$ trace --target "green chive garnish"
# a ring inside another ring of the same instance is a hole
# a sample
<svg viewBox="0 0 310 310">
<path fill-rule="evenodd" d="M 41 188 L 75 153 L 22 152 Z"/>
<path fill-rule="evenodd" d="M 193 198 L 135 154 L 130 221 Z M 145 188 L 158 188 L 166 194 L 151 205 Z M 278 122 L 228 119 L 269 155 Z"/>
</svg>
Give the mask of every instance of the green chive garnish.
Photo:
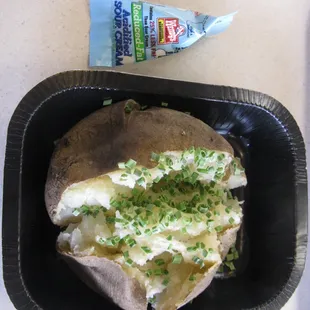
<svg viewBox="0 0 310 310">
<path fill-rule="evenodd" d="M 134 171 L 134 174 L 139 177 L 142 175 L 142 171 L 140 171 L 140 170 L 136 168 Z"/>
<path fill-rule="evenodd" d="M 156 265 L 159 266 L 166 264 L 164 263 L 166 262 L 162 259 L 156 259 L 155 262 Z"/>
<path fill-rule="evenodd" d="M 197 250 L 197 247 L 193 246 L 189 247 L 187 247 L 187 251 L 190 252 L 192 252 Z"/>
<path fill-rule="evenodd" d="M 159 162 L 160 158 L 160 155 L 157 154 L 153 152 L 151 154 L 151 160 L 157 162 Z"/>
<path fill-rule="evenodd" d="M 147 277 L 150 277 L 152 274 L 153 273 L 151 269 L 148 269 L 145 273 Z"/>
<path fill-rule="evenodd" d="M 195 275 L 191 275 L 189 278 L 189 281 L 195 281 L 196 279 Z"/>
<path fill-rule="evenodd" d="M 73 212 L 71 213 L 75 216 L 78 216 L 80 213 L 79 209 L 75 208 Z"/>
<path fill-rule="evenodd" d="M 147 254 L 152 253 L 151 249 L 149 247 L 145 246 L 141 246 L 141 249 Z"/>
<path fill-rule="evenodd" d="M 100 244 L 104 244 L 105 242 L 106 241 L 102 238 L 99 238 L 98 241 Z"/>
<path fill-rule="evenodd" d="M 209 256 L 208 255 L 208 251 L 204 249 L 203 248 L 202 255 L 205 257 Z"/>
<path fill-rule="evenodd" d="M 235 267 L 233 263 L 234 262 L 225 262 L 225 265 L 232 271 L 236 270 L 235 269 Z"/>
<path fill-rule="evenodd" d="M 135 169 L 135 167 L 137 163 L 135 160 L 131 159 L 130 158 L 127 162 L 126 164 L 125 162 L 125 168 L 130 169 L 128 170 L 132 170 L 134 167 Z"/>
<path fill-rule="evenodd" d="M 200 265 L 200 268 L 203 268 L 204 267 L 204 263 L 202 259 L 197 256 L 193 256 L 192 261 L 193 259 L 194 263 Z"/>
<path fill-rule="evenodd" d="M 106 222 L 109 223 L 115 223 L 115 219 L 117 218 L 114 217 L 106 217 Z"/>
<path fill-rule="evenodd" d="M 181 230 L 181 231 L 183 234 L 187 233 L 187 231 L 185 227 L 184 226 Z"/>
<path fill-rule="evenodd" d="M 215 226 L 215 230 L 218 232 L 221 232 L 223 229 L 224 228 L 220 225 L 216 227 Z"/>
<path fill-rule="evenodd" d="M 234 259 L 234 255 L 232 254 L 227 254 L 226 259 L 228 261 L 233 261 Z"/>
<path fill-rule="evenodd" d="M 150 229 L 146 229 L 144 232 L 146 235 L 151 236 L 152 234 L 152 233 Z"/>
<path fill-rule="evenodd" d="M 123 253 L 124 258 L 127 258 L 125 259 L 129 258 L 129 252 L 127 251 Z"/>
<path fill-rule="evenodd" d="M 173 237 L 171 236 L 173 235 L 169 235 L 166 239 L 169 241 L 171 241 Z"/>
<path fill-rule="evenodd" d="M 162 177 L 158 176 L 152 181 L 157 184 L 161 179 L 161 178 Z"/>
<path fill-rule="evenodd" d="M 133 262 L 133 260 L 129 258 L 125 261 L 126 265 L 131 266 L 132 266 Z"/>
<path fill-rule="evenodd" d="M 162 283 L 165 287 L 166 286 L 169 284 L 169 278 L 165 278 Z"/>
<path fill-rule="evenodd" d="M 145 178 L 143 177 L 141 177 L 136 181 L 139 186 L 143 186 L 143 185 L 145 182 Z"/>
<path fill-rule="evenodd" d="M 230 217 L 232 218 L 229 218 L 229 222 L 230 224 L 234 224 L 235 221 L 234 218 Z"/>
<path fill-rule="evenodd" d="M 173 256 L 172 261 L 173 264 L 179 264 L 181 263 L 183 258 L 181 254 L 177 254 Z"/>
</svg>

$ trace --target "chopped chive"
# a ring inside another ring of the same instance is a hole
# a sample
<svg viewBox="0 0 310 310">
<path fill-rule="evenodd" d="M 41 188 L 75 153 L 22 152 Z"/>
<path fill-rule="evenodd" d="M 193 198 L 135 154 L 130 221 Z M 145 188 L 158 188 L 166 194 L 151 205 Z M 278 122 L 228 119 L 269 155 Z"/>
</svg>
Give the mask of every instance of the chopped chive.
<svg viewBox="0 0 310 310">
<path fill-rule="evenodd" d="M 216 210 L 214 210 L 213 214 L 216 216 L 220 216 L 220 212 Z"/>
<path fill-rule="evenodd" d="M 190 246 L 192 247 L 187 247 L 187 251 L 190 252 L 196 251 L 197 249 L 197 247 L 195 246 Z"/>
<path fill-rule="evenodd" d="M 224 271 L 223 265 L 221 265 L 218 270 L 218 272 L 223 273 Z"/>
<path fill-rule="evenodd" d="M 195 281 L 196 280 L 196 276 L 195 275 L 191 275 L 189 278 L 189 281 Z"/>
<path fill-rule="evenodd" d="M 133 260 L 129 258 L 125 261 L 126 265 L 131 266 L 132 266 L 133 262 Z"/>
<path fill-rule="evenodd" d="M 127 236 L 124 238 L 123 239 L 128 246 L 132 248 L 133 247 L 136 245 L 136 241 L 129 236 L 127 238 Z"/>
<path fill-rule="evenodd" d="M 163 275 L 165 274 L 166 276 L 169 272 L 167 270 L 160 268 L 162 269 L 156 269 L 153 271 L 154 275 L 158 276 Z"/>
<path fill-rule="evenodd" d="M 162 177 L 158 176 L 152 181 L 157 184 L 161 179 L 161 178 Z"/>
<path fill-rule="evenodd" d="M 148 303 L 153 304 L 156 302 L 156 296 L 152 296 L 154 297 L 148 299 Z"/>
<path fill-rule="evenodd" d="M 154 234 L 159 232 L 159 230 L 157 226 L 153 226 L 155 227 L 152 227 L 152 233 Z"/>
<path fill-rule="evenodd" d="M 143 177 L 141 177 L 136 181 L 139 186 L 142 186 L 145 182 L 145 178 Z"/>
<path fill-rule="evenodd" d="M 150 277 L 152 274 L 153 273 L 151 269 L 148 269 L 145 273 L 147 277 Z"/>
<path fill-rule="evenodd" d="M 171 236 L 173 235 L 169 235 L 166 239 L 169 241 L 171 241 L 173 237 Z"/>
<path fill-rule="evenodd" d="M 239 258 L 239 255 L 237 251 L 233 253 L 234 257 L 235 260 Z"/>
<path fill-rule="evenodd" d="M 193 259 L 194 263 L 200 265 L 200 268 L 203 268 L 204 267 L 204 263 L 202 259 L 197 256 L 193 256 L 192 261 Z"/>
<path fill-rule="evenodd" d="M 234 254 L 227 254 L 226 259 L 228 261 L 233 261 L 234 259 Z"/>
<path fill-rule="evenodd" d="M 127 162 L 126 164 L 125 162 L 125 168 L 130 169 L 128 170 L 132 170 L 134 167 L 135 169 L 135 167 L 137 163 L 135 160 L 131 159 L 130 158 Z"/>
<path fill-rule="evenodd" d="M 211 218 L 212 214 L 211 212 L 207 212 L 206 215 L 208 218 Z"/>
<path fill-rule="evenodd" d="M 141 168 L 143 169 L 141 169 L 144 176 L 151 176 L 151 175 L 148 169 L 144 167 Z"/>
<path fill-rule="evenodd" d="M 75 208 L 73 212 L 71 213 L 75 216 L 81 215 L 80 214 L 80 212 L 78 208 Z"/>
<path fill-rule="evenodd" d="M 215 226 L 215 230 L 218 232 L 221 232 L 223 229 L 224 228 L 220 225 L 216 227 Z"/>
<path fill-rule="evenodd" d="M 117 218 L 111 216 L 110 217 L 106 217 L 106 222 L 109 223 L 115 223 L 115 219 Z"/>
<path fill-rule="evenodd" d="M 172 261 L 173 264 L 179 264 L 181 263 L 183 258 L 181 254 L 177 254 L 173 256 Z"/>
<path fill-rule="evenodd" d="M 187 233 L 187 231 L 185 227 L 184 226 L 181 230 L 181 231 L 183 234 Z"/>
<path fill-rule="evenodd" d="M 125 163 L 123 162 L 119 163 L 118 164 L 119 169 L 125 169 L 126 167 L 125 168 Z"/>
<path fill-rule="evenodd" d="M 168 103 L 164 102 L 163 103 L 162 101 L 161 106 L 166 107 L 168 107 Z"/>
<path fill-rule="evenodd" d="M 152 233 L 150 229 L 146 229 L 144 232 L 146 235 L 151 236 L 152 234 Z"/>
<path fill-rule="evenodd" d="M 200 175 L 196 172 L 194 172 L 191 177 L 191 182 L 194 183 L 196 182 L 199 176 Z"/>
<path fill-rule="evenodd" d="M 223 154 L 219 154 L 221 155 L 218 155 L 217 159 L 220 161 L 224 159 L 225 157 L 225 155 Z"/>
<path fill-rule="evenodd" d="M 208 157 L 213 157 L 213 156 L 215 153 L 216 152 L 212 151 L 208 154 Z"/>
<path fill-rule="evenodd" d="M 183 221 L 184 225 L 190 225 L 192 222 L 192 218 L 184 218 Z"/>
<path fill-rule="evenodd" d="M 232 271 L 236 270 L 235 269 L 235 267 L 233 263 L 234 262 L 225 262 L 225 265 Z"/>
<path fill-rule="evenodd" d="M 169 278 L 165 278 L 162 283 L 165 287 L 166 286 L 169 284 Z"/>
<path fill-rule="evenodd" d="M 120 239 L 120 237 L 118 236 L 113 237 L 107 238 L 105 242 L 107 246 L 115 246 L 119 243 Z"/>
<path fill-rule="evenodd" d="M 203 249 L 205 248 L 205 244 L 202 242 L 200 242 L 199 246 L 202 250 Z"/>
<path fill-rule="evenodd" d="M 107 106 L 112 104 L 112 99 L 104 99 L 103 104 L 103 106 Z"/>
<path fill-rule="evenodd" d="M 210 182 L 210 187 L 213 188 L 214 188 L 214 187 L 216 183 L 213 181 Z"/>
<path fill-rule="evenodd" d="M 129 252 L 127 251 L 126 250 L 123 254 L 124 258 L 127 258 L 125 259 L 129 258 Z"/>
<path fill-rule="evenodd" d="M 130 102 L 127 102 L 124 108 L 126 114 L 127 113 L 132 113 L 130 112 L 134 109 L 133 108 L 130 104 Z"/>
<path fill-rule="evenodd" d="M 178 211 L 174 214 L 177 220 L 181 218 L 182 215 L 180 211 Z"/>
<path fill-rule="evenodd" d="M 205 258 L 206 257 L 208 256 L 208 251 L 205 249 L 203 249 L 202 254 Z"/>
<path fill-rule="evenodd" d="M 152 253 L 152 251 L 149 247 L 145 246 L 141 246 L 141 249 L 147 254 Z"/>
<path fill-rule="evenodd" d="M 105 239 L 101 238 L 99 238 L 98 241 L 99 244 L 104 244 L 105 243 Z"/>
<path fill-rule="evenodd" d="M 134 171 L 134 174 L 139 177 L 143 174 L 142 173 L 141 170 L 140 170 L 136 168 Z"/>
<path fill-rule="evenodd" d="M 155 262 L 156 265 L 159 266 L 166 264 L 164 263 L 166 262 L 162 259 L 156 259 Z"/>
<path fill-rule="evenodd" d="M 209 213 L 211 212 L 207 211 L 210 209 L 205 205 L 199 205 L 198 210 L 199 212 L 204 214 Z"/>
<path fill-rule="evenodd" d="M 153 152 L 151 154 L 151 160 L 157 162 L 159 162 L 160 158 L 160 155 Z"/>
<path fill-rule="evenodd" d="M 234 224 L 235 220 L 234 218 L 230 217 L 229 219 L 229 223 L 232 224 Z"/>
<path fill-rule="evenodd" d="M 228 215 L 231 211 L 231 208 L 227 207 L 226 206 L 225 211 Z"/>
<path fill-rule="evenodd" d="M 202 222 L 202 219 L 200 215 L 199 214 L 195 214 L 194 217 L 194 218 L 197 223 Z"/>
<path fill-rule="evenodd" d="M 135 233 L 138 237 L 139 236 L 141 235 L 141 231 L 137 228 L 135 229 Z"/>
</svg>

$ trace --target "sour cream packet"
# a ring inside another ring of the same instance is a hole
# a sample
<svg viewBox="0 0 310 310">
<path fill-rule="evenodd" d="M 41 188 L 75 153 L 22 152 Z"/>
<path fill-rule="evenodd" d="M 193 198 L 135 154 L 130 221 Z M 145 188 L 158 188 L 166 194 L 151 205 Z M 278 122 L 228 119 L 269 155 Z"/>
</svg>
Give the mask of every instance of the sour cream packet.
<svg viewBox="0 0 310 310">
<path fill-rule="evenodd" d="M 141 1 L 127 0 L 90 0 L 90 14 L 91 18 L 90 35 L 90 47 L 89 66 L 106 66 L 113 67 L 131 63 L 144 61 L 177 53 L 190 46 L 204 36 L 213 36 L 227 29 L 233 20 L 234 13 L 225 16 L 215 17 L 188 10 L 184 10 L 162 5 L 157 5 Z"/>
</svg>

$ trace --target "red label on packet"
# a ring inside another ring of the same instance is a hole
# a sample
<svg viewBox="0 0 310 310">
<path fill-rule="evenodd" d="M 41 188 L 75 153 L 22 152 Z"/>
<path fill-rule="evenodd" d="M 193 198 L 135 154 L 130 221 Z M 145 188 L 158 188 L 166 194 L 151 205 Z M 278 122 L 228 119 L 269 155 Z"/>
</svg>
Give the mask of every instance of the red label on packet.
<svg viewBox="0 0 310 310">
<path fill-rule="evenodd" d="M 158 29 L 158 44 L 163 44 L 179 43 L 179 38 L 180 36 L 185 34 L 186 30 L 185 27 L 179 24 L 179 19 L 177 18 L 159 18 L 157 19 Z"/>
</svg>

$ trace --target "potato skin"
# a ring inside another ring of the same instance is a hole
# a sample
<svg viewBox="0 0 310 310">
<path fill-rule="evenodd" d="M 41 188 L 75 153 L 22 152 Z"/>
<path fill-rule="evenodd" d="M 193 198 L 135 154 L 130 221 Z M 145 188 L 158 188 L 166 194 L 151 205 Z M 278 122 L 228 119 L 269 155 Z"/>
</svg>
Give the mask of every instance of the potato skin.
<svg viewBox="0 0 310 310">
<path fill-rule="evenodd" d="M 122 269 L 119 265 L 104 257 L 89 256 L 81 257 L 72 256 L 63 252 L 59 252 L 64 260 L 69 266 L 80 278 L 87 285 L 96 292 L 105 297 L 109 298 L 120 307 L 127 310 L 147 310 L 147 305 L 146 292 L 140 285 L 137 280 L 129 277 Z"/>
<path fill-rule="evenodd" d="M 75 183 L 99 176 L 118 169 L 116 164 L 126 161 L 131 158 L 135 160 L 140 164 L 148 168 L 154 167 L 154 163 L 149 160 L 151 152 L 161 153 L 167 151 L 182 151 L 192 146 L 206 148 L 226 152 L 233 154 L 233 150 L 228 142 L 210 127 L 201 121 L 187 114 L 170 109 L 153 107 L 143 111 L 139 110 L 141 106 L 132 100 L 128 100 L 102 108 L 79 122 L 60 139 L 52 156 L 46 182 L 45 195 L 46 208 L 52 221 L 59 225 L 55 219 L 56 209 L 62 194 L 66 188 Z M 125 112 L 125 105 L 130 105 L 133 110 L 129 113 Z"/>
</svg>

